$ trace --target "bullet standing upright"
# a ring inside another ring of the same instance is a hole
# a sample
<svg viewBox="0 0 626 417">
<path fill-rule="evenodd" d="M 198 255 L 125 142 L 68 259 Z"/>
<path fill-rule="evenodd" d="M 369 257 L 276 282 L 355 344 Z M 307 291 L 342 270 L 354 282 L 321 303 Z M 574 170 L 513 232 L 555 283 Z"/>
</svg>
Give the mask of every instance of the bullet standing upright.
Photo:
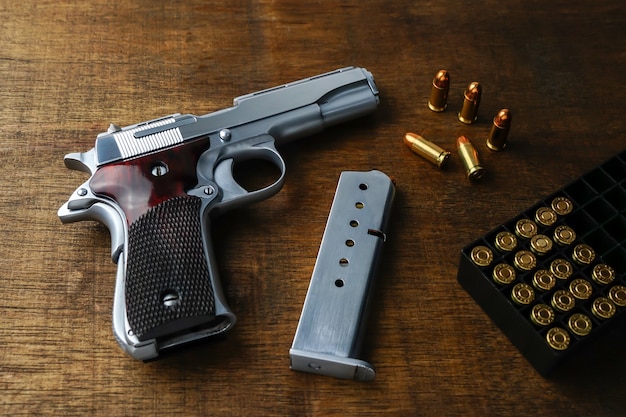
<svg viewBox="0 0 626 417">
<path fill-rule="evenodd" d="M 506 147 L 508 134 L 510 129 L 512 117 L 511 112 L 507 109 L 501 109 L 493 119 L 492 127 L 486 142 L 488 148 L 494 151 L 498 151 L 502 150 Z"/>
<path fill-rule="evenodd" d="M 473 82 L 469 84 L 464 93 L 464 99 L 461 111 L 458 114 L 458 120 L 465 124 L 470 124 L 474 123 L 477 119 L 477 115 L 480 103 L 482 92 L 482 86 L 477 82 Z"/>
<path fill-rule="evenodd" d="M 433 80 L 430 98 L 428 103 L 428 107 L 435 112 L 440 112 L 444 111 L 447 107 L 447 101 L 450 84 L 450 77 L 448 71 L 441 69 L 435 76 Z"/>
</svg>

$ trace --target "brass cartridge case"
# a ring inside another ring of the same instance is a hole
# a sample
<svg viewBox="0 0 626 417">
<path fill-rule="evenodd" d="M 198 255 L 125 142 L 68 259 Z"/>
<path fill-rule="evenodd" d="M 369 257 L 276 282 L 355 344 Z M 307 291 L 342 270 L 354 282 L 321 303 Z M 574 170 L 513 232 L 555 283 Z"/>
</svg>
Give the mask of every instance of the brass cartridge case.
<svg viewBox="0 0 626 417">
<path fill-rule="evenodd" d="M 614 304 L 620 307 L 626 307 L 626 287 L 619 285 L 614 285 L 609 291 L 608 295 L 610 300 L 614 302 Z"/>
<path fill-rule="evenodd" d="M 579 313 L 575 313 L 569 318 L 568 322 L 568 326 L 573 333 L 579 336 L 584 336 L 588 335 L 591 331 L 593 326 L 591 319 L 587 315 Z"/>
<path fill-rule="evenodd" d="M 567 312 L 573 309 L 575 305 L 575 298 L 569 291 L 565 290 L 558 290 L 554 292 L 551 301 L 552 306 L 558 311 L 563 312 Z"/>
<path fill-rule="evenodd" d="M 581 243 L 574 247 L 572 255 L 573 260 L 577 263 L 581 265 L 586 265 L 591 264 L 594 260 L 596 255 L 594 250 L 589 245 Z"/>
<path fill-rule="evenodd" d="M 464 99 L 463 104 L 461 110 L 458 114 L 458 120 L 465 124 L 470 124 L 474 123 L 477 119 L 477 115 L 480 103 L 482 92 L 482 86 L 477 82 L 473 82 L 469 84 L 464 93 Z"/>
<path fill-rule="evenodd" d="M 494 256 L 493 257 L 493 252 L 489 248 L 485 246 L 480 245 L 473 248 L 471 252 L 470 256 L 473 262 L 477 265 L 483 267 L 489 266 L 493 260 Z"/>
<path fill-rule="evenodd" d="M 551 273 L 544 269 L 539 269 L 533 274 L 532 283 L 535 288 L 541 291 L 549 291 L 553 289 L 556 284 L 556 279 Z"/>
<path fill-rule="evenodd" d="M 557 213 L 552 209 L 548 207 L 540 207 L 535 214 L 535 218 L 537 222 L 545 226 L 552 226 L 557 220 Z"/>
<path fill-rule="evenodd" d="M 556 197 L 551 203 L 551 208 L 559 215 L 564 216 L 571 213 L 573 209 L 573 203 L 568 198 L 564 197 Z"/>
<path fill-rule="evenodd" d="M 504 149 L 507 144 L 507 137 L 510 129 L 512 116 L 510 111 L 507 109 L 501 109 L 494 117 L 491 130 L 487 138 L 486 144 L 488 148 L 494 151 L 499 151 Z"/>
<path fill-rule="evenodd" d="M 517 239 L 515 235 L 510 232 L 506 231 L 502 231 L 496 235 L 494 243 L 495 247 L 500 251 L 509 252 L 513 250 L 517 247 Z"/>
<path fill-rule="evenodd" d="M 612 318 L 616 311 L 615 304 L 609 298 L 603 297 L 598 297 L 593 301 L 591 309 L 592 313 L 598 318 L 603 319 L 608 319 Z"/>
<path fill-rule="evenodd" d="M 606 285 L 611 283 L 615 278 L 616 274 L 614 269 L 610 266 L 606 264 L 601 263 L 594 266 L 592 273 L 592 279 L 597 283 L 601 285 Z"/>
<path fill-rule="evenodd" d="M 513 267 L 506 263 L 500 263 L 494 267 L 494 269 L 492 273 L 492 277 L 495 282 L 501 285 L 506 285 L 510 284 L 515 281 L 516 277 L 516 273 Z"/>
<path fill-rule="evenodd" d="M 533 289 L 530 285 L 523 283 L 517 283 L 513 288 L 511 292 L 511 298 L 513 302 L 519 305 L 528 305 L 532 303 L 535 299 L 535 294 Z"/>
<path fill-rule="evenodd" d="M 548 253 L 552 250 L 553 244 L 552 240 L 548 237 L 542 234 L 537 234 L 531 238 L 530 247 L 531 251 L 538 255 L 544 255 Z"/>
<path fill-rule="evenodd" d="M 559 327 L 553 327 L 547 332 L 546 336 L 546 340 L 549 346 L 554 349 L 559 351 L 566 350 L 569 346 L 571 339 L 567 331 Z"/>
<path fill-rule="evenodd" d="M 485 169 L 482 167 L 478 158 L 478 153 L 468 138 L 464 136 L 457 137 L 457 148 L 461 159 L 466 170 L 467 178 L 473 181 L 478 180 L 483 177 L 485 173 Z"/>
<path fill-rule="evenodd" d="M 545 304 L 540 303 L 533 306 L 531 311 L 530 316 L 531 321 L 538 326 L 545 326 L 549 325 L 553 322 L 555 318 L 555 314 L 552 308 Z"/>
<path fill-rule="evenodd" d="M 559 244 L 564 246 L 568 245 L 572 243 L 576 240 L 576 234 L 574 230 L 568 226 L 564 225 L 560 225 L 555 228 L 554 233 L 554 240 Z"/>
<path fill-rule="evenodd" d="M 404 138 L 404 142 L 412 151 L 440 168 L 442 168 L 450 156 L 450 152 L 446 151 L 435 144 L 423 138 L 422 136 L 410 132 L 405 134 Z"/>
<path fill-rule="evenodd" d="M 551 262 L 550 267 L 550 271 L 557 279 L 566 280 L 571 276 L 573 272 L 573 268 L 572 264 L 568 261 L 561 258 L 557 258 Z"/>
<path fill-rule="evenodd" d="M 428 103 L 429 109 L 435 112 L 443 112 L 447 107 L 447 101 L 450 84 L 450 77 L 448 71 L 441 69 L 435 76 L 432 82 L 431 94 Z"/>
<path fill-rule="evenodd" d="M 514 256 L 513 263 L 515 267 L 521 271 L 530 271 L 536 267 L 536 259 L 535 255 L 531 252 L 527 250 L 519 250 Z"/>
<path fill-rule="evenodd" d="M 537 234 L 538 230 L 538 226 L 535 222 L 527 218 L 523 218 L 516 222 L 515 229 L 515 233 L 520 237 L 526 239 L 530 239 Z"/>
<path fill-rule="evenodd" d="M 569 289 L 572 294 L 576 298 L 580 300 L 584 300 L 589 299 L 593 292 L 593 288 L 590 282 L 584 279 L 580 278 L 575 278 L 577 279 L 572 280 L 569 285 Z"/>
</svg>

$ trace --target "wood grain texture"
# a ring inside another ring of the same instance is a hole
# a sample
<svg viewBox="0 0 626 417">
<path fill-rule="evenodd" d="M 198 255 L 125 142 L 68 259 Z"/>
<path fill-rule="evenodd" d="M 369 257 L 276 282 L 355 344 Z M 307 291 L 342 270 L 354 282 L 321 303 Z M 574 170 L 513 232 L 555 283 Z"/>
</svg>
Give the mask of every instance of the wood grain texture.
<svg viewBox="0 0 626 417">
<path fill-rule="evenodd" d="M 0 3 L 0 225 L 4 252 L 0 260 L 0 415 L 204 415 L 227 416 L 462 415 L 466 416 L 571 415 L 615 416 L 624 414 L 623 390 L 626 386 L 625 334 L 622 326 L 609 334 L 550 379 L 540 377 L 456 282 L 459 249 L 625 148 L 626 7 L 623 2 L 605 0 L 575 4 L 565 1 L 460 2 L 358 1 L 161 1 L 91 2 L 8 0 Z M 64 153 L 88 150 L 110 122 L 127 125 L 176 112 L 202 114 L 230 106 L 234 97 L 349 65 L 363 66 L 374 74 L 381 92 L 381 107 L 374 116 L 332 129 L 282 149 L 288 168 L 286 186 L 274 198 L 223 216 L 213 232 L 226 294 L 240 322 L 225 340 L 197 346 L 148 364 L 131 360 L 117 347 L 110 328 L 115 265 L 111 263 L 108 230 L 97 223 L 60 224 L 55 211 L 86 177 L 63 166 Z M 296 373 L 288 368 L 288 355 L 340 171 L 379 169 L 396 179 L 398 192 L 363 355 L 378 370 L 375 382 L 359 383 Z M 456 137 L 462 134 L 475 141 L 488 173 L 481 184 L 469 184 L 455 153 L 444 172 L 411 153 L 401 142 L 406 131 L 416 132 L 452 151 Z M 494 114 L 505 106 L 514 112 L 509 148 L 498 154 L 483 146 Z M 472 81 L 480 81 L 484 88 L 478 123 L 467 127 L 456 120 L 464 87 Z M 450 71 L 452 82 L 448 111 L 437 115 L 426 107 L 433 75 L 442 67 Z"/>
</svg>

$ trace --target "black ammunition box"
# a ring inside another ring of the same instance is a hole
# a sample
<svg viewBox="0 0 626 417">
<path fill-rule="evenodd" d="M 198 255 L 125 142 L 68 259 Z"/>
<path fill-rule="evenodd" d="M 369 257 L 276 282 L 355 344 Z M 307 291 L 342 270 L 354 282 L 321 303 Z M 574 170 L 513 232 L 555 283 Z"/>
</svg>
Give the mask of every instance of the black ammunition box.
<svg viewBox="0 0 626 417">
<path fill-rule="evenodd" d="M 536 204 L 462 249 L 457 279 L 460 284 L 473 298 L 541 375 L 547 375 L 576 351 L 597 339 L 599 334 L 623 319 L 626 311 L 626 150 Z M 537 252 L 531 245 L 531 239 L 517 235 L 517 245 L 512 251 L 495 244 L 495 236 L 504 231 L 516 234 L 516 225 L 520 219 L 529 219 L 536 223 L 538 233 L 554 241 L 548 253 Z M 533 286 L 533 278 L 537 271 L 550 272 L 550 267 L 556 259 L 572 265 L 571 275 L 557 277 L 555 286 L 548 290 Z M 573 280 L 582 278 L 590 283 L 592 290 L 576 294 L 574 307 L 564 312 L 552 298 L 557 290 L 571 291 L 570 285 Z M 515 301 L 511 298 L 513 286 L 522 283 L 532 286 L 535 298 L 525 305 Z M 493 279 L 494 268 L 503 262 L 515 268 L 515 279 L 505 283 Z M 515 255 L 520 251 L 533 251 L 537 261 L 530 271 L 515 264 Z M 553 319 L 546 314 L 547 326 L 531 319 L 531 310 L 538 304 L 554 311 Z M 575 231 L 575 239 L 565 244 L 554 238 L 556 228 L 565 225 Z M 552 208 L 557 219 L 550 226 L 536 220 L 537 211 L 544 212 L 546 208 Z M 487 266 L 484 258 L 477 259 L 476 253 L 485 248 L 472 252 L 478 246 L 487 248 L 494 254 Z M 584 320 L 573 324 L 569 319 L 575 314 L 582 314 Z M 574 248 L 587 248 L 582 256 Z M 592 327 L 581 331 L 580 326 L 589 326 L 589 317 Z M 597 276 L 599 268 L 605 271 L 601 277 Z"/>
</svg>

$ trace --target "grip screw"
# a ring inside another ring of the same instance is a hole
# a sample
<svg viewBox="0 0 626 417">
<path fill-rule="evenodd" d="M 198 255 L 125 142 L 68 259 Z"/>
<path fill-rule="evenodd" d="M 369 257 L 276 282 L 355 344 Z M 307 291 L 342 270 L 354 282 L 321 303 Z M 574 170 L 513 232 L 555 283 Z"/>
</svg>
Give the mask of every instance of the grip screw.
<svg viewBox="0 0 626 417">
<path fill-rule="evenodd" d="M 151 174 L 156 177 L 159 177 L 164 175 L 168 173 L 169 170 L 167 165 L 163 162 L 159 162 L 153 166 L 151 170 Z"/>
<path fill-rule="evenodd" d="M 170 308 L 177 307 L 180 303 L 181 301 L 179 296 L 177 292 L 173 290 L 166 290 L 162 295 L 162 301 L 165 306 Z"/>
</svg>

